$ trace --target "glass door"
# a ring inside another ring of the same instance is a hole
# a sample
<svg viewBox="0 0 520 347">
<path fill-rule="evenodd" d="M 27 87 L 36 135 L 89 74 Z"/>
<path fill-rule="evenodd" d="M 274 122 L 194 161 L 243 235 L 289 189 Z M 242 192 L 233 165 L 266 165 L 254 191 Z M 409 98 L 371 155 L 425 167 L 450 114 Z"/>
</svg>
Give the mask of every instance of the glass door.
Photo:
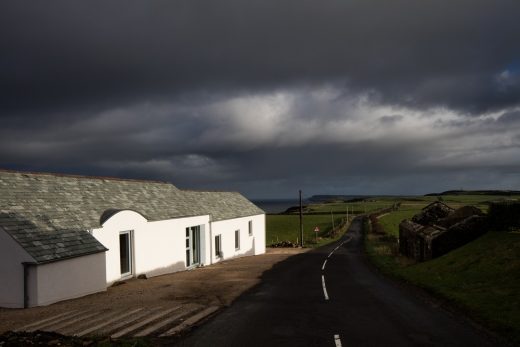
<svg viewBox="0 0 520 347">
<path fill-rule="evenodd" d="M 186 228 L 186 244 L 185 242 L 186 248 L 186 267 L 190 267 L 196 265 L 200 263 L 200 226 L 196 226 L 192 227 Z"/>
<path fill-rule="evenodd" d="M 126 231 L 128 232 L 123 232 L 119 234 L 119 238 L 120 260 L 120 271 L 122 276 L 126 276 L 132 274 L 132 254 L 131 239 L 131 235 L 130 231 Z"/>
</svg>

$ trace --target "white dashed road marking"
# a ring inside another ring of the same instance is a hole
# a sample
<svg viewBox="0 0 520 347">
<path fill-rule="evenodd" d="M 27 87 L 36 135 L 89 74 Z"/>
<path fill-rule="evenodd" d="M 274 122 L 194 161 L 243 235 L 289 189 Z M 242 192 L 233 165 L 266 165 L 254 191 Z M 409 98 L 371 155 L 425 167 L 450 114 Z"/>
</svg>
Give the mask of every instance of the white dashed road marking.
<svg viewBox="0 0 520 347">
<path fill-rule="evenodd" d="M 322 271 L 324 271 L 326 266 L 327 260 L 332 256 L 334 252 L 340 248 L 341 246 L 350 241 L 351 241 L 352 237 L 348 237 L 348 239 L 344 241 L 331 251 L 325 260 L 322 266 Z M 323 274 L 322 275 L 322 284 L 325 300 L 329 300 L 329 298 L 326 287 L 325 282 L 325 278 Z"/>
<path fill-rule="evenodd" d="M 323 274 L 322 277 L 322 283 L 323 291 L 325 299 L 325 300 L 329 300 L 329 298 L 326 287 L 325 283 L 325 279 Z"/>
<path fill-rule="evenodd" d="M 340 337 L 337 333 L 336 335 L 334 335 L 335 346 L 338 347 L 342 347 L 342 345 Z"/>
</svg>

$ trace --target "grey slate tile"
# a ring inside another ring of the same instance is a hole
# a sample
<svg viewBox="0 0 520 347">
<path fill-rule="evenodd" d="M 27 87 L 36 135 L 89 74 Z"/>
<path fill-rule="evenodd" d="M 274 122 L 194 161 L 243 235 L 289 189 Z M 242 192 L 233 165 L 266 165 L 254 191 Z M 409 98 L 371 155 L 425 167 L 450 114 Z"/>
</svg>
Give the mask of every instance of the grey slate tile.
<svg viewBox="0 0 520 347">
<path fill-rule="evenodd" d="M 65 257 L 78 256 L 106 249 L 86 230 L 100 228 L 100 216 L 108 209 L 129 209 L 139 212 L 150 221 L 201 215 L 211 215 L 212 221 L 263 214 L 264 212 L 240 194 L 232 192 L 204 192 L 180 190 L 173 185 L 165 182 L 112 179 L 46 174 L 40 174 L 0 171 L 0 226 L 7 232 L 38 262 L 58 260 Z"/>
</svg>

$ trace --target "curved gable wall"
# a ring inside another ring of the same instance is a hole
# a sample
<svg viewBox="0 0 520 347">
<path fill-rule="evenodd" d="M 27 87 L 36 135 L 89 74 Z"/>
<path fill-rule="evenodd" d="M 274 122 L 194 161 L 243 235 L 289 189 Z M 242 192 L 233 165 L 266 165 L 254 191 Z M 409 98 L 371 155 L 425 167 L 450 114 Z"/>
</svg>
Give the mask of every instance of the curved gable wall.
<svg viewBox="0 0 520 347">
<path fill-rule="evenodd" d="M 135 211 L 125 210 L 114 215 L 105 222 L 101 228 L 93 229 L 90 233 L 109 251 L 105 252 L 106 262 L 106 283 L 110 284 L 122 279 L 120 269 L 119 236 L 121 232 L 131 231 L 133 255 L 133 277 L 143 273 L 149 276 L 154 276 L 186 269 L 185 259 L 186 245 L 185 228 L 197 225 L 201 227 L 201 248 L 202 262 L 208 264 L 210 253 L 209 237 L 204 236 L 209 229 L 209 215 L 205 215 L 192 217 L 176 218 L 158 221 L 148 221 L 141 215 Z"/>
<path fill-rule="evenodd" d="M 143 215 L 138 212 L 131 210 L 119 210 L 114 213 L 107 219 L 102 223 L 101 227 L 105 228 L 105 227 L 109 229 L 114 227 L 119 228 L 125 228 L 125 226 L 130 229 L 134 228 L 134 226 L 142 224 L 147 222 L 147 219 Z"/>
</svg>

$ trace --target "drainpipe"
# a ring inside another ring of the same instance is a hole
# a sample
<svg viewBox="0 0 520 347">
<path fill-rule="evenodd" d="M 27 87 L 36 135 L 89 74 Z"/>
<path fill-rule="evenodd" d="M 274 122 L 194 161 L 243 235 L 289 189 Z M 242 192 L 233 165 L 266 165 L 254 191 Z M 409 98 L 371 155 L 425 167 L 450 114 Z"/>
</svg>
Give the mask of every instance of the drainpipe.
<svg viewBox="0 0 520 347">
<path fill-rule="evenodd" d="M 24 308 L 28 308 L 29 306 L 29 282 L 28 284 L 29 278 L 29 267 L 37 264 L 33 262 L 22 262 L 23 268 L 23 274 L 24 300 Z"/>
<path fill-rule="evenodd" d="M 209 236 L 210 250 L 210 255 L 209 260 L 210 258 L 210 265 L 213 264 L 213 255 L 212 244 L 213 240 L 212 233 L 212 216 L 210 213 L 209 218 Z"/>
</svg>

